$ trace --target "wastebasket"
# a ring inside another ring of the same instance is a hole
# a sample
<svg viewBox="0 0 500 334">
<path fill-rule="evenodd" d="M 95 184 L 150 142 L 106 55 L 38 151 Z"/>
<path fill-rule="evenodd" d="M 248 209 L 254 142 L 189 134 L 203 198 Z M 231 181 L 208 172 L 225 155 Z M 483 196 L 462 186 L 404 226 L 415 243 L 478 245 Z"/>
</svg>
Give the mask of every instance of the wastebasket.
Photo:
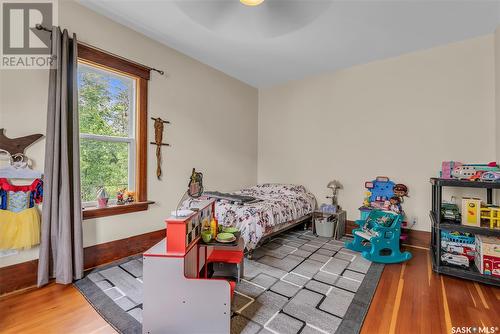
<svg viewBox="0 0 500 334">
<path fill-rule="evenodd" d="M 334 229 L 336 221 L 334 220 L 330 220 L 326 218 L 322 219 L 316 219 L 314 223 L 315 223 L 315 229 L 317 236 L 332 238 L 334 234 Z"/>
</svg>

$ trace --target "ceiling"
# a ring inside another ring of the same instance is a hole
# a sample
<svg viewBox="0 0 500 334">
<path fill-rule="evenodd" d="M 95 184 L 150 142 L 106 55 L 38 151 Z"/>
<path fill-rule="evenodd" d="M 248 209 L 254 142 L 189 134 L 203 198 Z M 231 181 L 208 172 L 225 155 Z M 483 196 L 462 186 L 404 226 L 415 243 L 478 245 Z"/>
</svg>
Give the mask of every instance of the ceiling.
<svg viewBox="0 0 500 334">
<path fill-rule="evenodd" d="M 256 87 L 263 87 L 373 61 L 494 32 L 500 20 L 500 1 L 456 1 L 448 0 L 430 1 L 412 0 L 368 1 L 304 0 L 266 0 L 262 5 L 255 7 L 244 6 L 237 0 L 157 0 L 153 1 L 143 0 L 111 1 L 107 0 L 79 0 L 83 5 L 242 81 Z"/>
</svg>

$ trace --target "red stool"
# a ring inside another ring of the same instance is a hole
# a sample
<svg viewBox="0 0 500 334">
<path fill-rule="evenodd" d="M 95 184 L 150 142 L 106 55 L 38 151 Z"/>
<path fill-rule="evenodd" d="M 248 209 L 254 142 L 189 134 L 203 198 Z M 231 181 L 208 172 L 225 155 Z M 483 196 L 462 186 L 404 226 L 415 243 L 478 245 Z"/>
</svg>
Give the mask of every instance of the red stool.
<svg viewBox="0 0 500 334">
<path fill-rule="evenodd" d="M 243 267 L 244 260 L 243 262 L 244 255 L 243 250 L 234 250 L 214 249 L 208 257 L 206 261 L 206 266 L 210 263 L 222 263 L 235 264 L 237 267 L 237 282 L 240 282 L 240 280 L 243 275 Z M 207 272 L 205 269 L 205 277 L 207 277 Z"/>
</svg>

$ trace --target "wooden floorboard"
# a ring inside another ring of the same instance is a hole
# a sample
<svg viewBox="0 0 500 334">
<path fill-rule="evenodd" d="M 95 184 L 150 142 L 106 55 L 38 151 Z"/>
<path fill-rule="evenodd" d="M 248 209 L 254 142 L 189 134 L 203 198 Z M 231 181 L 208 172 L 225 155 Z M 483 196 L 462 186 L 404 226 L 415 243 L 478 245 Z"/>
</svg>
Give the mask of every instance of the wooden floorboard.
<svg viewBox="0 0 500 334">
<path fill-rule="evenodd" d="M 498 311 L 500 307 L 500 289 L 494 287 L 442 275 L 435 274 L 431 269 L 429 251 L 421 248 L 408 247 L 407 249 L 413 253 L 413 259 L 403 264 L 386 265 L 361 331 L 362 334 L 383 333 L 451 333 L 451 327 L 462 327 L 485 326 L 500 327 L 500 319 Z M 398 299 L 398 286 L 402 286 L 401 295 Z"/>
<path fill-rule="evenodd" d="M 35 334 L 44 333 L 77 333 L 81 334 L 86 333 L 116 333 L 105 320 L 101 318 L 88 302 L 83 297 L 78 290 L 71 285 L 65 286 L 52 283 L 46 287 L 4 297 L 0 298 L 0 333 L 31 333 Z"/>
<path fill-rule="evenodd" d="M 500 289 L 451 277 L 437 275 L 431 271 L 429 253 L 428 249 L 408 248 L 413 254 L 412 260 L 403 264 L 386 265 L 363 326 L 361 333 L 365 334 L 382 333 L 451 333 L 451 326 L 500 326 L 500 318 L 498 314 L 500 307 Z M 0 297 L 0 333 L 81 333 L 103 334 L 116 332 L 97 313 L 77 290 L 72 286 L 63 286 L 55 284 L 50 284 L 45 287 L 11 295 Z"/>
</svg>

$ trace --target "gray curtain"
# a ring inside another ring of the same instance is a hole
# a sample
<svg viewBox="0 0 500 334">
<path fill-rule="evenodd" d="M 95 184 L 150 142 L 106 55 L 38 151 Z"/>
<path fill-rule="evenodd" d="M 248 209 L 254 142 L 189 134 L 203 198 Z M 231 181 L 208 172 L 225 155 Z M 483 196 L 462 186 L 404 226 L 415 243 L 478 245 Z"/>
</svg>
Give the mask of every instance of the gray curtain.
<svg viewBox="0 0 500 334">
<path fill-rule="evenodd" d="M 52 46 L 53 66 L 50 70 L 46 137 L 44 179 L 44 196 L 42 214 L 42 228 L 38 270 L 38 286 L 48 283 L 49 278 L 55 277 L 57 283 L 67 284 L 83 276 L 83 259 L 82 218 L 80 194 L 79 145 L 77 74 L 77 43 L 76 34 L 69 38 L 67 30 L 61 31 L 58 27 L 54 27 L 51 36 Z"/>
</svg>

